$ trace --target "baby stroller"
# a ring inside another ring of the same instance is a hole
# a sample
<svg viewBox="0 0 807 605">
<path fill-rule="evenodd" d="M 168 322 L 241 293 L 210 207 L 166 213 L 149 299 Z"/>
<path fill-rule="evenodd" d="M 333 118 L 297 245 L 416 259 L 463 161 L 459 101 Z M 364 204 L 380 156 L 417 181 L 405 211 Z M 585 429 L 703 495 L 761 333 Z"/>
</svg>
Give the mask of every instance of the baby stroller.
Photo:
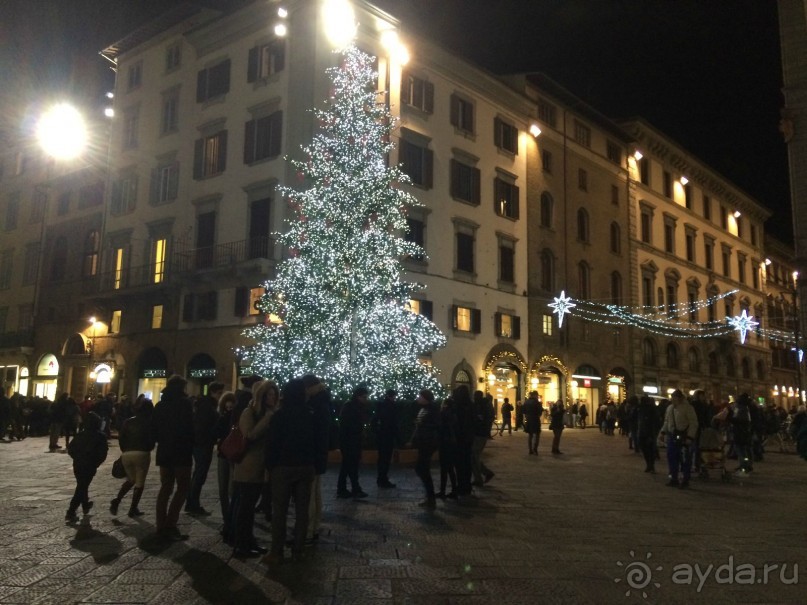
<svg viewBox="0 0 807 605">
<path fill-rule="evenodd" d="M 699 444 L 701 460 L 700 472 L 700 476 L 705 479 L 709 477 L 711 473 L 719 474 L 722 481 L 726 482 L 730 481 L 732 476 L 731 472 L 726 469 L 725 434 L 715 428 L 707 427 L 702 430 Z"/>
</svg>

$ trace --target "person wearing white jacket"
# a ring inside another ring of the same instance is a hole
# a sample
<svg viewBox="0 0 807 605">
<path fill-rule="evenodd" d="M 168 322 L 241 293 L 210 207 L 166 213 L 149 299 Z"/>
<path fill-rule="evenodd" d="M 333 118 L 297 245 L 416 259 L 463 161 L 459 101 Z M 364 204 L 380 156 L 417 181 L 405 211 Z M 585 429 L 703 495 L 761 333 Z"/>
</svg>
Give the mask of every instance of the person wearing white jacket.
<svg viewBox="0 0 807 605">
<path fill-rule="evenodd" d="M 669 471 L 669 480 L 667 485 L 673 487 L 688 488 L 692 463 L 690 448 L 697 435 L 698 429 L 697 413 L 680 390 L 675 390 L 671 396 L 671 403 L 666 410 L 665 419 L 659 437 L 665 436 Z M 679 470 L 682 477 L 679 482 Z"/>
</svg>

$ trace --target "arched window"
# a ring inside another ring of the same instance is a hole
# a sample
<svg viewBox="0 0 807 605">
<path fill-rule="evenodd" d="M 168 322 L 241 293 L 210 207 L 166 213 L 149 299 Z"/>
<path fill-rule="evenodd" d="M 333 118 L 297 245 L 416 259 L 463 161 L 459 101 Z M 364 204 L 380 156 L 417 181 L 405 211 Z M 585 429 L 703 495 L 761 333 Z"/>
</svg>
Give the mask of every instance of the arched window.
<svg viewBox="0 0 807 605">
<path fill-rule="evenodd" d="M 675 343 L 671 342 L 667 344 L 666 353 L 666 358 L 667 368 L 672 369 L 678 369 L 679 363 L 678 347 Z"/>
<path fill-rule="evenodd" d="M 716 321 L 716 302 L 715 298 L 719 295 L 719 290 L 715 287 L 709 287 L 707 290 L 707 296 L 709 303 L 707 306 L 707 321 L 712 322 Z"/>
<path fill-rule="evenodd" d="M 622 305 L 622 279 L 620 274 L 617 270 L 611 273 L 611 300 L 614 305 Z"/>
<path fill-rule="evenodd" d="M 649 338 L 645 338 L 642 343 L 643 359 L 644 365 L 649 366 L 657 366 L 657 351 L 655 342 Z"/>
<path fill-rule="evenodd" d="M 718 360 L 717 353 L 713 351 L 708 354 L 708 358 L 709 372 L 710 375 L 717 375 L 719 370 L 718 367 Z"/>
<path fill-rule="evenodd" d="M 751 379 L 751 363 L 748 357 L 743 357 L 741 361 L 741 373 L 743 379 Z"/>
<path fill-rule="evenodd" d="M 612 222 L 610 229 L 610 248 L 612 253 L 621 254 L 621 231 L 620 227 L 617 222 Z"/>
<path fill-rule="evenodd" d="M 694 347 L 690 347 L 688 353 L 688 363 L 690 372 L 700 372 L 701 370 L 700 354 L 698 349 Z"/>
<path fill-rule="evenodd" d="M 579 241 L 585 242 L 589 242 L 589 216 L 586 210 L 582 208 L 580 208 L 577 213 L 577 237 Z"/>
<path fill-rule="evenodd" d="M 591 277 L 590 274 L 590 267 L 585 261 L 581 261 L 578 266 L 578 296 L 583 300 L 589 300 L 591 291 L 590 286 Z"/>
<path fill-rule="evenodd" d="M 540 204 L 540 223 L 542 227 L 552 228 L 553 210 L 553 197 L 547 192 L 541 193 Z"/>
<path fill-rule="evenodd" d="M 540 278 L 541 288 L 546 291 L 550 292 L 554 292 L 554 254 L 548 249 L 544 249 L 541 254 L 541 274 Z"/>
<path fill-rule="evenodd" d="M 98 270 L 98 265 L 100 242 L 100 236 L 98 230 L 91 230 L 85 239 L 82 271 L 82 275 L 86 277 L 96 275 Z"/>
<path fill-rule="evenodd" d="M 65 276 L 66 266 L 68 255 L 68 243 L 67 238 L 63 236 L 60 236 L 56 238 L 52 252 L 52 258 L 50 275 L 51 281 L 61 281 Z"/>
</svg>

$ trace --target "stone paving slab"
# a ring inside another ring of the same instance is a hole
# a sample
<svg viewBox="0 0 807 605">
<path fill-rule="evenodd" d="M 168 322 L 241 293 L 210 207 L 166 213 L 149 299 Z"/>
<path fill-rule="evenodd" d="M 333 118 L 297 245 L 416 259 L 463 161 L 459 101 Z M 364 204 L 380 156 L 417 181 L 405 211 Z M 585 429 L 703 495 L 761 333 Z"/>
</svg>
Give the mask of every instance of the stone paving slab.
<svg viewBox="0 0 807 605">
<path fill-rule="evenodd" d="M 97 507 L 76 526 L 65 526 L 63 516 L 74 485 L 68 457 L 47 453 L 47 437 L 0 446 L 0 603 L 111 603 L 198 604 L 287 603 L 291 605 L 400 604 L 663 603 L 807 603 L 807 553 L 802 508 L 807 500 L 807 463 L 793 456 L 771 453 L 752 475 L 723 483 L 718 478 L 694 479 L 690 491 L 666 488 L 664 474 L 648 475 L 623 438 L 604 436 L 596 430 L 565 430 L 561 456 L 527 456 L 525 435 L 517 433 L 492 440 L 485 451 L 486 463 L 497 472 L 492 482 L 461 502 L 445 501 L 432 513 L 416 507 L 423 494 L 411 467 L 394 468 L 395 490 L 374 491 L 374 467 L 362 467 L 361 480 L 371 497 L 361 503 L 335 499 L 335 468 L 324 477 L 325 511 L 320 541 L 305 561 L 267 569 L 256 560 L 236 561 L 218 534 L 220 522 L 212 473 L 201 500 L 214 515 L 203 520 L 182 515 L 181 530 L 191 536 L 187 542 L 167 545 L 153 541 L 153 510 L 157 487 L 157 469 L 153 466 L 141 504 L 148 516 L 135 520 L 105 510 L 119 483 L 108 474 L 117 449 L 112 441 L 110 456 L 89 488 Z M 713 569 L 702 584 L 673 576 L 673 569 Z M 268 524 L 257 518 L 256 535 L 266 546 L 270 542 Z M 718 583 L 714 569 L 731 565 L 730 582 Z M 756 573 L 749 584 L 738 584 L 740 565 Z M 779 567 L 764 580 L 761 574 L 765 565 Z"/>
</svg>

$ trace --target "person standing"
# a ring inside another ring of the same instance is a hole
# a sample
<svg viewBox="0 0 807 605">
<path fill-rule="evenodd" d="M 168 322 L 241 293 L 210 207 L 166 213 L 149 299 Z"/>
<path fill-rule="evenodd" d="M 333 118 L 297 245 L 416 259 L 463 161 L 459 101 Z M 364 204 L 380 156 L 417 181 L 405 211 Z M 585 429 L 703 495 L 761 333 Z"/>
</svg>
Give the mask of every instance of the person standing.
<svg viewBox="0 0 807 605">
<path fill-rule="evenodd" d="M 231 463 L 223 455 L 220 450 L 221 444 L 237 421 L 233 417 L 233 410 L 236 403 L 235 393 L 229 391 L 222 394 L 218 403 L 218 417 L 215 429 L 217 460 L 217 481 L 219 502 L 224 526 L 221 533 L 225 537 L 230 517 L 231 477 Z"/>
<path fill-rule="evenodd" d="M 732 429 L 734 444 L 739 464 L 738 470 L 744 472 L 751 472 L 753 469 L 753 457 L 752 442 L 753 438 L 752 419 L 752 414 L 751 409 L 754 404 L 748 395 L 743 392 L 731 407 L 728 419 Z"/>
<path fill-rule="evenodd" d="M 579 408 L 580 428 L 585 429 L 587 421 L 588 413 L 587 407 L 585 403 L 582 403 Z"/>
<path fill-rule="evenodd" d="M 474 406 L 475 424 L 472 454 L 473 486 L 479 487 L 488 482 L 494 477 L 495 473 L 486 466 L 482 460 L 482 453 L 491 435 L 491 430 L 494 417 L 494 410 L 491 397 L 484 395 L 482 391 L 476 391 L 474 395 Z"/>
<path fill-rule="evenodd" d="M 208 394 L 197 399 L 194 404 L 194 426 L 193 469 L 190 489 L 185 507 L 185 512 L 191 515 L 202 516 L 210 516 L 209 512 L 201 506 L 200 497 L 203 486 L 206 481 L 213 455 L 213 450 L 216 440 L 216 428 L 219 417 L 217 409 L 219 399 L 222 395 L 224 390 L 224 383 L 213 381 L 208 386 Z"/>
<path fill-rule="evenodd" d="M 189 489 L 193 457 L 194 436 L 193 409 L 192 403 L 185 393 L 187 381 L 179 375 L 172 375 L 161 393 L 161 398 L 153 413 L 153 424 L 155 440 L 157 444 L 156 463 L 160 470 L 160 488 L 156 502 L 156 528 L 158 536 L 175 541 L 185 540 L 188 536 L 181 533 L 177 527 L 178 519 Z"/>
<path fill-rule="evenodd" d="M 449 396 L 442 403 L 439 414 L 439 449 L 440 471 L 440 491 L 435 496 L 441 498 L 457 499 L 457 478 L 455 470 L 455 465 L 457 442 L 457 420 L 454 400 Z M 452 490 L 446 494 L 446 487 L 449 480 Z"/>
<path fill-rule="evenodd" d="M 262 561 L 267 564 L 278 564 L 283 558 L 289 504 L 293 497 L 295 507 L 295 519 L 292 558 L 299 561 L 302 557 L 309 518 L 309 505 L 312 482 L 315 476 L 315 460 L 317 456 L 316 425 L 317 420 L 314 411 L 306 402 L 306 387 L 302 379 L 292 379 L 285 385 L 281 404 L 270 420 L 266 453 L 266 465 L 270 473 L 272 485 L 272 541 L 270 553 Z"/>
<path fill-rule="evenodd" d="M 245 455 L 241 461 L 235 464 L 233 469 L 234 489 L 238 495 L 234 526 L 235 534 L 234 557 L 256 557 L 266 553 L 268 550 L 258 545 L 253 534 L 255 510 L 258 499 L 261 495 L 266 473 L 265 456 L 266 437 L 270 420 L 276 409 L 279 401 L 279 391 L 277 385 L 271 381 L 259 382 L 255 390 L 255 394 L 250 404 L 241 414 L 239 420 L 239 428 L 249 444 Z"/>
<path fill-rule="evenodd" d="M 522 401 L 518 400 L 515 405 L 515 426 L 514 430 L 517 431 L 520 429 L 523 429 L 523 422 L 522 405 L 523 405 Z"/>
<path fill-rule="evenodd" d="M 60 437 L 63 430 L 67 412 L 67 403 L 69 396 L 67 392 L 63 392 L 50 407 L 49 414 L 49 451 L 52 452 L 63 448 L 58 443 Z"/>
<path fill-rule="evenodd" d="M 419 410 L 415 422 L 415 429 L 412 438 L 412 445 L 417 448 L 417 459 L 415 467 L 415 471 L 422 482 L 425 490 L 426 496 L 425 500 L 418 505 L 433 511 L 436 507 L 436 499 L 431 471 L 431 459 L 434 453 L 438 449 L 440 441 L 439 437 L 440 431 L 438 409 L 434 401 L 434 395 L 429 389 L 423 389 L 417 399 Z"/>
<path fill-rule="evenodd" d="M 0 382 L 0 440 L 5 440 L 7 430 L 11 422 L 11 402 L 7 395 L 5 386 Z M 9 441 L 13 440 L 13 431 L 9 431 Z"/>
<path fill-rule="evenodd" d="M 312 480 L 309 502 L 308 528 L 306 538 L 306 543 L 311 544 L 318 541 L 323 509 L 322 494 L 322 476 L 326 472 L 332 414 L 332 402 L 330 390 L 314 374 L 309 374 L 302 377 L 306 390 L 307 404 L 311 409 L 315 419 L 315 459 L 314 463 L 315 474 Z"/>
<path fill-rule="evenodd" d="M 342 458 L 337 486 L 337 498 L 365 498 L 369 495 L 363 491 L 359 483 L 358 473 L 362 450 L 362 434 L 366 416 L 366 409 L 369 392 L 367 388 L 360 386 L 354 389 L 351 399 L 342 406 L 339 422 L 339 439 Z M 347 490 L 346 484 L 349 477 L 351 484 L 351 491 Z"/>
<path fill-rule="evenodd" d="M 637 444 L 645 460 L 646 467 L 644 472 L 651 473 L 655 473 L 655 465 L 656 455 L 655 446 L 656 436 L 660 429 L 660 425 L 657 410 L 652 398 L 647 395 L 643 395 L 637 407 Z"/>
<path fill-rule="evenodd" d="M 117 515 L 120 503 L 130 489 L 134 487 L 131 504 L 127 516 L 134 518 L 143 514 L 138 507 L 144 488 L 145 480 L 151 463 L 151 452 L 154 447 L 154 431 L 151 424 L 154 407 L 153 402 L 149 399 L 144 397 L 137 399 L 134 409 L 135 415 L 125 420 L 119 432 L 119 445 L 122 453 L 121 458 L 126 474 L 126 479 L 120 488 L 118 494 L 110 503 L 110 513 Z"/>
<path fill-rule="evenodd" d="M 537 391 L 532 391 L 522 407 L 522 411 L 525 430 L 528 434 L 528 447 L 530 455 L 538 455 L 538 448 L 540 440 L 541 424 L 541 417 L 543 413 L 543 408 L 539 399 Z"/>
<path fill-rule="evenodd" d="M 393 453 L 394 447 L 398 437 L 398 428 L 396 402 L 396 392 L 392 390 L 387 390 L 384 398 L 376 404 L 376 408 L 371 423 L 371 427 L 376 437 L 378 455 L 377 472 L 377 487 L 382 488 L 396 488 L 395 484 L 390 481 L 388 475 Z"/>
<path fill-rule="evenodd" d="M 80 418 L 80 409 L 76 401 L 72 397 L 68 397 L 65 408 L 63 430 L 65 438 L 65 447 L 69 446 L 71 437 L 75 436 L 78 431 L 78 429 Z"/>
<path fill-rule="evenodd" d="M 698 427 L 698 420 L 694 409 L 680 390 L 675 390 L 671 397 L 671 404 L 667 408 L 660 436 L 665 434 L 670 479 L 666 485 L 673 487 L 688 488 L 691 470 L 691 456 L 689 448 L 697 433 Z M 679 481 L 679 472 L 681 477 Z"/>
<path fill-rule="evenodd" d="M 508 429 L 508 434 L 512 436 L 512 419 L 513 407 L 510 403 L 509 398 L 505 398 L 501 408 L 502 424 L 499 433 L 500 437 L 506 428 Z"/>
<path fill-rule="evenodd" d="M 97 470 L 107 457 L 108 447 L 106 436 L 101 432 L 101 419 L 95 413 L 89 413 L 85 425 L 85 429 L 71 442 L 68 453 L 73 460 L 73 469 L 76 482 L 76 488 L 65 517 L 66 522 L 73 522 L 77 520 L 76 510 L 81 506 L 83 514 L 87 515 L 94 504 L 89 498 L 88 489 Z"/>
<path fill-rule="evenodd" d="M 457 425 L 456 470 L 457 476 L 457 495 L 462 496 L 470 495 L 472 491 L 471 481 L 472 475 L 472 453 L 475 431 L 475 417 L 473 404 L 468 387 L 464 385 L 460 385 L 453 390 L 453 399 L 456 405 Z"/>
<path fill-rule="evenodd" d="M 562 453 L 559 449 L 559 445 L 562 433 L 564 429 L 564 420 L 565 410 L 563 402 L 560 399 L 552 405 L 550 413 L 550 428 L 553 432 L 552 453 L 558 455 Z"/>
</svg>

